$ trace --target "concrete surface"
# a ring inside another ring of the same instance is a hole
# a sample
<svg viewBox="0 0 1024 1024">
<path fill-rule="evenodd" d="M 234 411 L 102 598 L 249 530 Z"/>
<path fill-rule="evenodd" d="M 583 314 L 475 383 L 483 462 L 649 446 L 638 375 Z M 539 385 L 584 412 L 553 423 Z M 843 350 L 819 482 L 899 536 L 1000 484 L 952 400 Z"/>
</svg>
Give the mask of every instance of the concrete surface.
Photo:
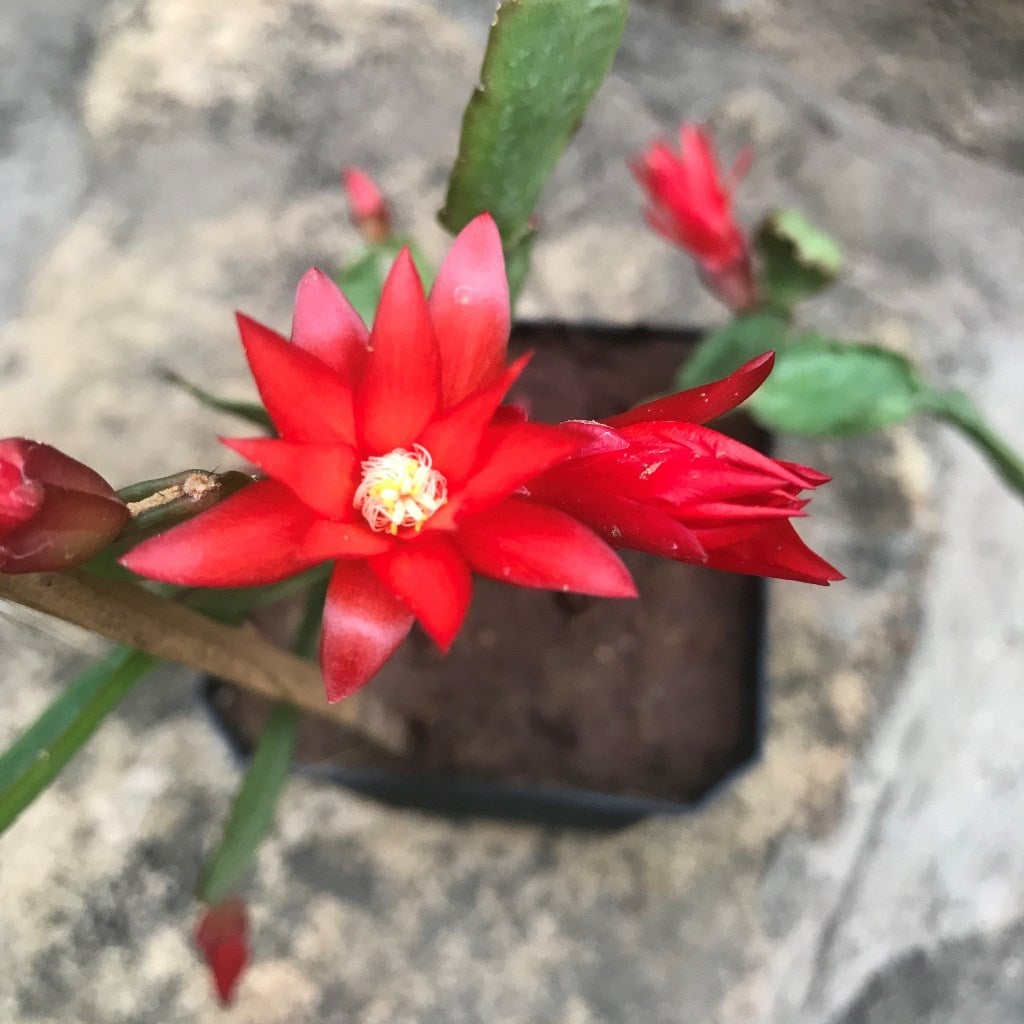
<svg viewBox="0 0 1024 1024">
<path fill-rule="evenodd" d="M 835 474 L 805 532 L 851 579 L 825 593 L 784 583 L 773 590 L 772 682 L 765 758 L 720 799 L 684 821 L 655 820 L 612 835 L 421 818 L 298 779 L 250 880 L 257 960 L 225 1022 L 404 1024 L 882 1024 L 1011 1024 L 1024 1016 L 1024 853 L 1024 739 L 1021 509 L 963 443 L 931 424 L 841 443 L 787 445 L 787 453 Z M 444 238 L 433 222 L 490 10 L 488 3 L 341 0 L 6 0 L 0 11 L 0 433 L 39 435 L 87 459 L 117 482 L 223 460 L 212 434 L 227 425 L 162 387 L 152 373 L 162 363 L 239 395 L 249 387 L 229 314 L 236 306 L 284 328 L 300 271 L 356 245 L 335 185 L 339 165 L 358 161 L 377 171 L 407 227 L 439 254 Z M 1022 445 L 1024 285 L 1017 270 L 1024 212 L 1018 123 L 1004 114 L 1020 97 L 1014 4 L 903 4 L 905 35 L 896 38 L 879 5 L 699 1 L 635 7 L 617 67 L 541 204 L 543 234 L 522 314 L 692 324 L 719 317 L 685 261 L 643 230 L 624 158 L 682 116 L 713 119 L 727 151 L 753 140 L 759 155 L 740 202 L 748 217 L 770 202 L 798 204 L 839 238 L 851 264 L 843 284 L 814 304 L 819 323 L 914 350 L 929 373 L 971 387 L 1003 430 Z M 0 841 L 0 926 L 8 965 L 0 981 L 0 1018 L 21 1024 L 166 1024 L 218 1018 L 190 944 L 192 882 L 237 781 L 237 768 L 197 705 L 193 679 L 171 668 L 129 700 L 56 785 Z M 8 609 L 0 619 L 4 704 L 0 740 L 16 735 L 97 645 Z"/>
</svg>

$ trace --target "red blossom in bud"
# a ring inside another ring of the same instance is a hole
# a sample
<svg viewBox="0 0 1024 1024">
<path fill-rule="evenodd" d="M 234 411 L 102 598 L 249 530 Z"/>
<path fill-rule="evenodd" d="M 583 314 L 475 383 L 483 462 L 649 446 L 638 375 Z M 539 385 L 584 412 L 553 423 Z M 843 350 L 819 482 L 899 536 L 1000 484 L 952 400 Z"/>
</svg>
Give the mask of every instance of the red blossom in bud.
<svg viewBox="0 0 1024 1024">
<path fill-rule="evenodd" d="M 450 648 L 469 609 L 473 572 L 511 584 L 614 597 L 635 597 L 633 580 L 613 550 L 580 521 L 549 505 L 524 501 L 516 492 L 532 477 L 571 455 L 583 442 L 574 433 L 494 413 L 528 360 L 505 366 L 511 311 L 500 238 L 494 220 L 485 213 L 468 224 L 450 248 L 427 298 L 407 248 L 398 256 L 384 286 L 371 332 L 331 280 L 315 269 L 305 274 L 298 288 L 291 341 L 241 315 L 238 322 L 249 365 L 280 438 L 226 439 L 225 443 L 268 474 L 203 514 L 140 545 L 121 560 L 127 567 L 150 578 L 194 586 L 245 586 L 278 581 L 330 559 L 335 562 L 324 609 L 321 661 L 329 700 L 339 700 L 368 682 L 406 637 L 415 618 L 443 652 Z"/>
<path fill-rule="evenodd" d="M 590 442 L 563 462 L 527 483 L 531 497 L 563 509 L 591 527 L 614 547 L 629 548 L 721 570 L 827 585 L 844 577 L 803 543 L 789 520 L 804 515 L 800 493 L 829 481 L 827 476 L 812 469 L 768 457 L 702 424 L 727 412 L 749 397 L 769 375 L 775 357 L 769 352 L 740 368 L 727 378 L 661 399 L 597 423 L 579 421 L 561 426 L 575 429 Z"/>
<path fill-rule="evenodd" d="M 342 176 L 343 186 L 346 193 L 352 220 L 368 242 L 379 243 L 385 241 L 391 234 L 390 212 L 386 201 L 381 191 L 369 174 L 358 167 L 353 166 L 343 169 Z"/>
<path fill-rule="evenodd" d="M 129 518 L 128 507 L 97 473 L 51 446 L 21 438 L 0 439 L 0 573 L 25 573 L 61 570 L 88 561 L 115 538 Z"/>
<path fill-rule="evenodd" d="M 244 903 L 238 896 L 232 896 L 208 907 L 199 922 L 195 934 L 195 940 L 212 974 L 220 1001 L 225 1006 L 232 1002 L 238 981 L 249 960 L 248 934 L 249 930 L 248 914 Z"/>
<path fill-rule="evenodd" d="M 680 150 L 678 154 L 664 140 L 657 140 L 631 164 L 632 173 L 646 193 L 649 204 L 644 214 L 653 230 L 690 253 L 698 263 L 704 283 L 732 309 L 741 310 L 753 307 L 757 299 L 748 241 L 732 215 L 730 189 L 737 184 L 749 166 L 751 153 L 746 149 L 737 161 L 727 181 L 719 174 L 710 138 L 699 126 L 685 123 L 680 128 Z"/>
</svg>

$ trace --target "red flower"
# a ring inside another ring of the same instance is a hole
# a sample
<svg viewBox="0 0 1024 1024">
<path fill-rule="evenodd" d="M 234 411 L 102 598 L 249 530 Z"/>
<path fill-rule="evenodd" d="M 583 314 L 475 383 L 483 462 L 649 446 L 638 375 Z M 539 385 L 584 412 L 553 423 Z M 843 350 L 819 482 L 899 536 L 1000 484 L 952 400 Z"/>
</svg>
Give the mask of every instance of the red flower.
<svg viewBox="0 0 1024 1024">
<path fill-rule="evenodd" d="M 742 154 L 726 183 L 719 174 L 710 138 L 699 126 L 684 123 L 680 129 L 680 151 L 677 155 L 664 140 L 655 141 L 631 166 L 633 174 L 647 195 L 649 205 L 645 213 L 649 225 L 659 234 L 688 251 L 698 262 L 705 282 L 726 304 L 736 309 L 747 309 L 757 301 L 749 248 L 745 235 L 733 219 L 729 187 L 741 178 L 749 161 L 749 150 Z"/>
<path fill-rule="evenodd" d="M 129 518 L 129 510 L 113 489 L 94 471 L 51 446 L 21 438 L 0 439 L 0 573 L 24 573 L 60 570 L 89 560 L 115 538 Z"/>
<path fill-rule="evenodd" d="M 226 1006 L 232 1002 L 237 983 L 249 960 L 248 934 L 249 930 L 248 916 L 245 905 L 239 897 L 233 896 L 207 907 L 199 922 L 195 934 L 195 940 L 211 971 L 221 1004 Z"/>
<path fill-rule="evenodd" d="M 244 586 L 277 581 L 325 560 L 336 560 L 324 611 L 321 659 L 329 700 L 338 700 L 365 684 L 394 652 L 417 618 L 442 651 L 450 647 L 466 614 L 471 592 L 471 571 L 523 586 L 623 597 L 636 595 L 632 579 L 614 552 L 586 526 L 558 509 L 513 495 L 525 481 L 572 454 L 582 443 L 578 436 L 551 426 L 494 420 L 495 410 L 527 361 L 504 367 L 511 312 L 499 236 L 491 217 L 483 214 L 464 229 L 447 254 L 428 301 L 407 249 L 399 255 L 385 285 L 370 335 L 339 290 L 319 270 L 308 271 L 298 288 L 291 344 L 264 326 L 239 315 L 242 340 L 254 378 L 281 439 L 232 439 L 225 442 L 269 475 L 200 516 L 135 548 L 122 562 L 144 576 L 191 586 Z"/>
<path fill-rule="evenodd" d="M 800 492 L 828 482 L 828 477 L 812 469 L 770 458 L 701 424 L 734 408 L 752 394 L 770 373 L 774 358 L 770 352 L 741 367 L 728 378 L 664 398 L 603 421 L 565 424 L 589 439 L 589 444 L 527 484 L 532 497 L 567 511 L 606 538 L 613 547 L 634 549 L 717 569 L 826 585 L 844 577 L 803 543 L 789 521 L 804 514 Z"/>
<path fill-rule="evenodd" d="M 391 235 L 390 211 L 382 193 L 373 179 L 359 167 L 351 166 L 342 171 L 342 180 L 353 221 L 368 242 L 377 243 L 385 241 Z"/>
</svg>

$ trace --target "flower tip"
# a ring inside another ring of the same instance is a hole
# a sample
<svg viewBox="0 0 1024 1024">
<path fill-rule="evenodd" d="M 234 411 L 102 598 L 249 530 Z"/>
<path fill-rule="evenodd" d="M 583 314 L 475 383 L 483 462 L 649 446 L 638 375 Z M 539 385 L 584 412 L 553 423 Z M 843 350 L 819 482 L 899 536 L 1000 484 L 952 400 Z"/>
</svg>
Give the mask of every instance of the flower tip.
<svg viewBox="0 0 1024 1024">
<path fill-rule="evenodd" d="M 317 267 L 312 265 L 301 277 L 298 286 L 298 290 L 302 290 L 310 285 L 322 287 L 325 282 L 330 282 L 329 276 Z"/>
<path fill-rule="evenodd" d="M 387 203 L 382 192 L 374 180 L 368 173 L 358 166 L 351 165 L 344 168 L 341 176 L 352 219 L 368 242 L 378 243 L 385 241 L 391 234 L 390 215 Z"/>
<path fill-rule="evenodd" d="M 232 1003 L 237 985 L 249 959 L 248 932 L 249 928 L 248 915 L 245 905 L 239 897 L 232 896 L 208 907 L 196 927 L 195 940 L 211 972 L 220 1002 L 224 1007 Z"/>
</svg>

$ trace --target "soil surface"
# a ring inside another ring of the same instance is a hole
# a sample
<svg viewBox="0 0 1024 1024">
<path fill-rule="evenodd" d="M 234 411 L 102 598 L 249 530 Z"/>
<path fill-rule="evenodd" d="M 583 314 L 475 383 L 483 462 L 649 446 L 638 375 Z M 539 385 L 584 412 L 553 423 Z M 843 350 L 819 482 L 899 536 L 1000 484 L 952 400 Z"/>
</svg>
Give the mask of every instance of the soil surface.
<svg viewBox="0 0 1024 1024">
<path fill-rule="evenodd" d="M 615 601 L 515 588 L 478 578 L 469 616 L 449 656 L 441 656 L 418 628 L 372 684 L 376 695 L 407 717 L 416 740 L 413 767 L 465 777 L 692 801 L 750 756 L 755 747 L 760 581 L 624 552 L 641 594 L 639 601 Z M 629 407 L 663 390 L 696 339 L 688 333 L 535 326 L 517 328 L 512 352 L 534 349 L 535 356 L 511 398 L 527 405 L 533 419 L 600 418 Z M 348 741 L 332 724 L 311 716 L 302 724 L 297 757 L 304 763 L 351 763 L 354 756 Z M 245 742 L 256 736 L 267 711 L 265 702 L 221 684 L 215 694 L 215 705 Z M 762 447 L 764 439 L 742 416 L 717 424 L 724 430 Z"/>
</svg>

